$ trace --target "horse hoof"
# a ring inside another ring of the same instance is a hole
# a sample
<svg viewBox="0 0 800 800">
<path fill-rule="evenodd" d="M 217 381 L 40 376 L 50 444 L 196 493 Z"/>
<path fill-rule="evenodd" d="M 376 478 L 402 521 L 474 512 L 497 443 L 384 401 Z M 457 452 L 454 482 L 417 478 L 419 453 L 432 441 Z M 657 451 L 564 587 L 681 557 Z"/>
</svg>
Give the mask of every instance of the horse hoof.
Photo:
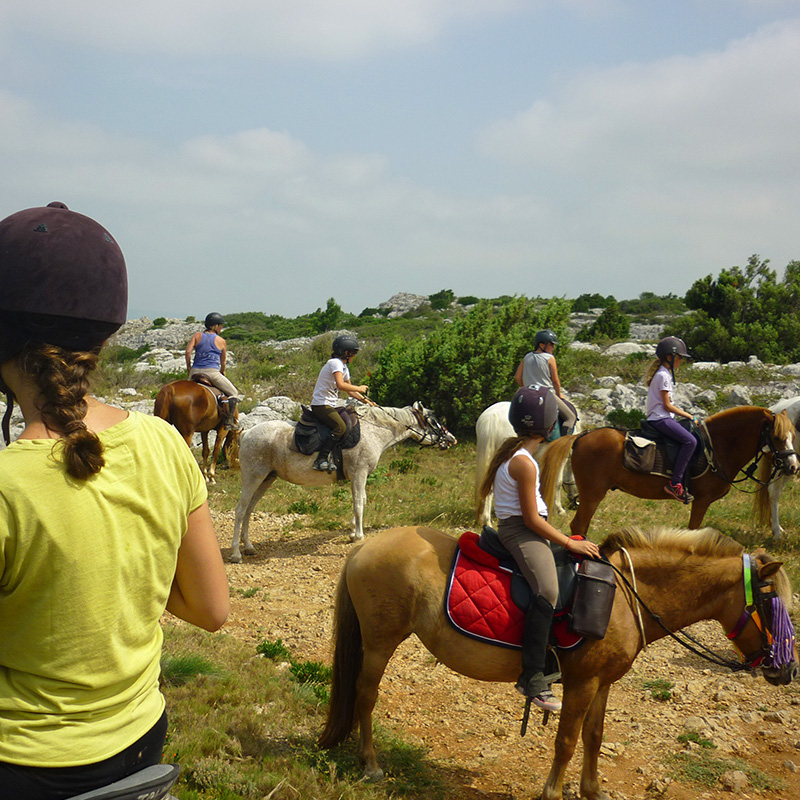
<svg viewBox="0 0 800 800">
<path fill-rule="evenodd" d="M 354 542 L 365 539 L 363 534 L 359 535 L 354 532 L 349 535 L 350 542 Z"/>
<path fill-rule="evenodd" d="M 248 547 L 250 548 L 245 548 L 243 552 L 244 552 L 245 555 L 255 555 L 257 550 L 253 547 Z"/>
<path fill-rule="evenodd" d="M 384 779 L 384 771 L 380 767 L 376 767 L 371 769 L 365 769 L 362 779 L 366 781 L 372 781 L 376 782 Z"/>
<path fill-rule="evenodd" d="M 231 563 L 241 563 L 242 559 L 241 555 L 231 555 L 229 559 L 230 564 Z"/>
</svg>

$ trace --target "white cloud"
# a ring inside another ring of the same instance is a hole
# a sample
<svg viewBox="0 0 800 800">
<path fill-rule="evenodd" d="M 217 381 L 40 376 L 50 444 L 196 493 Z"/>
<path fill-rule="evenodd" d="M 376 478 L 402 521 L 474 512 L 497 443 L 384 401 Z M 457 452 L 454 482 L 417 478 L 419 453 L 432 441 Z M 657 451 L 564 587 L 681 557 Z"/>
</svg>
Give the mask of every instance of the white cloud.
<svg viewBox="0 0 800 800">
<path fill-rule="evenodd" d="M 522 4 L 520 0 L 225 0 L 141 0 L 125 4 L 100 0 L 37 0 L 34 5 L 22 2 L 0 5 L 0 19 L 6 29 L 17 29 L 56 40 L 79 42 L 104 50 L 145 53 L 157 52 L 175 55 L 245 54 L 264 58 L 297 57 L 324 60 L 350 58 L 427 41 L 440 34 L 448 22 L 500 15 Z"/>
<path fill-rule="evenodd" d="M 752 174 L 756 168 L 773 168 L 782 162 L 795 180 L 800 152 L 800 140 L 794 133 L 800 128 L 800 108 L 796 77 L 800 72 L 800 21 L 767 27 L 758 34 L 729 46 L 725 51 L 691 58 L 679 56 L 650 64 L 629 63 L 612 69 L 583 74 L 554 89 L 550 99 L 539 99 L 524 113 L 491 126 L 480 137 L 479 146 L 484 155 L 528 168 L 575 175 L 605 176 L 609 180 L 665 180 L 668 185 L 695 172 L 704 177 L 716 172 L 737 180 Z"/>
</svg>

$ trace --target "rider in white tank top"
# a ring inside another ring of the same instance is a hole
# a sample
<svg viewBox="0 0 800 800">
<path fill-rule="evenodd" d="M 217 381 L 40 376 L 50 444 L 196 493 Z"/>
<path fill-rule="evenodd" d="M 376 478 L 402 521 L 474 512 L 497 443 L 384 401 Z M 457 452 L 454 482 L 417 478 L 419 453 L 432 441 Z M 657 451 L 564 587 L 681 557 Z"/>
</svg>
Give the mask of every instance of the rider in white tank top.
<svg viewBox="0 0 800 800">
<path fill-rule="evenodd" d="M 532 454 L 523 448 L 515 452 L 512 457 L 498 468 L 495 478 L 494 487 L 494 495 L 495 511 L 498 519 L 507 519 L 513 516 L 522 516 L 518 483 L 509 474 L 508 467 L 512 459 L 520 456 L 529 458 L 537 468 L 536 493 L 537 510 L 542 517 L 547 518 L 548 509 L 541 495 L 539 479 L 539 467 Z"/>
</svg>

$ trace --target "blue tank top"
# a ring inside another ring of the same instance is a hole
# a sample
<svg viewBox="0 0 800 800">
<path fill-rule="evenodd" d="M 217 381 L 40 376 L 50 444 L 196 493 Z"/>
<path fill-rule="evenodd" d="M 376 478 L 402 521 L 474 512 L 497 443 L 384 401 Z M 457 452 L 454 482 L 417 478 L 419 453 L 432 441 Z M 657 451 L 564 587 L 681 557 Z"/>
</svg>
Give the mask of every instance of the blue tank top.
<svg viewBox="0 0 800 800">
<path fill-rule="evenodd" d="M 221 361 L 221 350 L 215 346 L 215 342 L 217 334 L 213 332 L 203 332 L 201 339 L 196 346 L 193 364 L 193 368 L 210 368 L 219 369 Z"/>
</svg>

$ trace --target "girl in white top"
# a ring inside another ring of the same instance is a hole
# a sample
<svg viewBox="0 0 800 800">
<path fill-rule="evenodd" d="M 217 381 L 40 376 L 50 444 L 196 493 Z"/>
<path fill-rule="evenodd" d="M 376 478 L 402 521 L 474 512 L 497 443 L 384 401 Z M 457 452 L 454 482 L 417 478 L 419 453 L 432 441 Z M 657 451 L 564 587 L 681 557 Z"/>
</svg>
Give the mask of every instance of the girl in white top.
<svg viewBox="0 0 800 800">
<path fill-rule="evenodd" d="M 572 553 L 592 557 L 599 557 L 599 548 L 594 542 L 569 538 L 547 522 L 547 509 L 540 492 L 538 466 L 532 454 L 550 432 L 557 419 L 558 413 L 554 395 L 546 388 L 521 387 L 513 397 L 509 414 L 509 420 L 517 435 L 505 441 L 494 456 L 481 488 L 481 504 L 491 490 L 495 492 L 495 508 L 499 520 L 498 533 L 502 543 L 512 556 L 529 584 L 534 595 L 533 603 L 526 613 L 522 647 L 522 671 L 514 688 L 544 710 L 560 710 L 561 704 L 550 690 L 550 681 L 544 672 L 547 643 L 555 605 L 558 598 L 558 584 L 554 558 L 549 542 L 560 544 Z"/>
</svg>

